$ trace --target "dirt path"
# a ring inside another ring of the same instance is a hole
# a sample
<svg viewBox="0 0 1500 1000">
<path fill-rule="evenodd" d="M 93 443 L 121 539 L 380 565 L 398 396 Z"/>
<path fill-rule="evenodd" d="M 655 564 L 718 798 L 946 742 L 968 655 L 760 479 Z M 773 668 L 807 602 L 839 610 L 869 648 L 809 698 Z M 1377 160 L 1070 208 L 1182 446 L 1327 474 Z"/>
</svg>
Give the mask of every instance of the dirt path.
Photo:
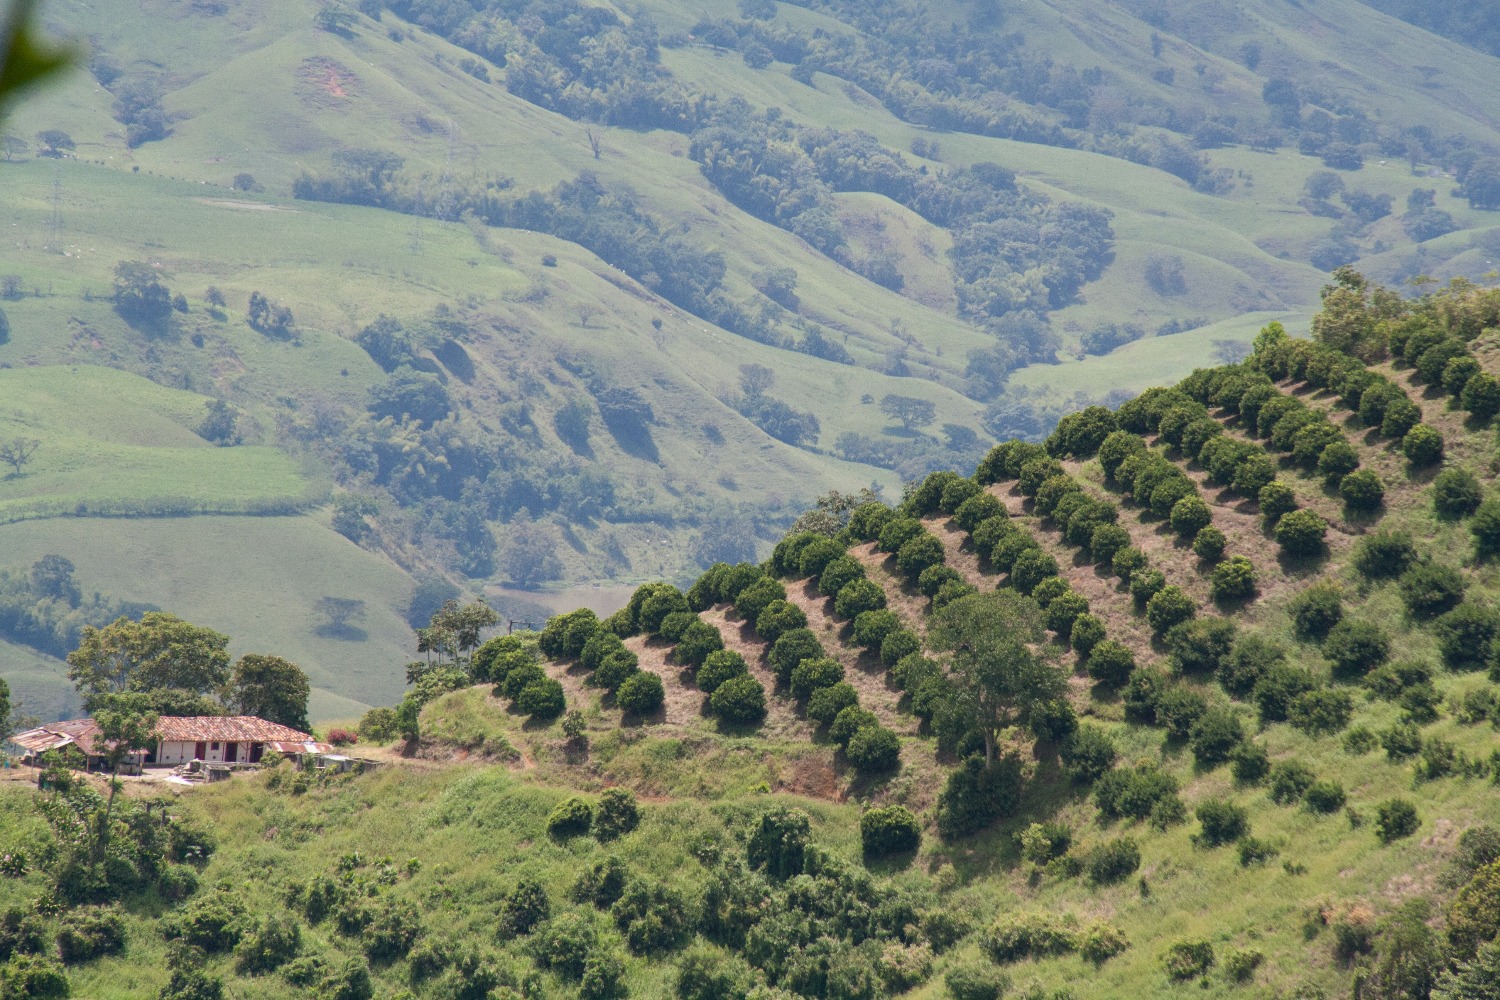
<svg viewBox="0 0 1500 1000">
<path fill-rule="evenodd" d="M 923 522 L 928 531 L 940 540 L 944 547 L 946 564 L 958 572 L 965 581 L 982 591 L 993 589 L 996 581 L 994 573 L 986 573 L 982 570 L 979 555 L 973 548 L 968 534 L 956 526 L 947 518 L 933 518 Z"/>
<path fill-rule="evenodd" d="M 926 635 L 926 616 L 930 606 L 929 600 L 895 573 L 894 556 L 879 551 L 875 543 L 866 543 L 849 548 L 849 554 L 858 560 L 865 568 L 869 579 L 881 587 L 887 597 L 887 607 L 898 615 L 905 626 L 921 636 Z"/>
<path fill-rule="evenodd" d="M 730 605 L 719 605 L 700 614 L 700 618 L 719 629 L 725 648 L 739 653 L 744 658 L 750 673 L 765 687 L 767 714 L 762 731 L 767 737 L 804 741 L 811 740 L 813 726 L 797 716 L 794 704 L 790 697 L 776 690 L 776 677 L 764 659 L 768 647 L 748 625 L 738 620 L 729 618 Z"/>
</svg>

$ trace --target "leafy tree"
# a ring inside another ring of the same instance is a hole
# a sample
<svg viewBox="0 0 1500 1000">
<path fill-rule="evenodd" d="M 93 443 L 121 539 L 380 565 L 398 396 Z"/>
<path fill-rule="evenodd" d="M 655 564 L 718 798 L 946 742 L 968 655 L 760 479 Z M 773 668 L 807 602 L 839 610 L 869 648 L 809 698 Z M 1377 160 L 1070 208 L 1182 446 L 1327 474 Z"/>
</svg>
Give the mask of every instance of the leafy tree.
<svg viewBox="0 0 1500 1000">
<path fill-rule="evenodd" d="M 1027 645 L 1039 642 L 1042 636 L 1041 612 L 1033 600 L 1003 591 L 969 596 L 953 601 L 932 617 L 928 637 L 933 650 L 950 653 L 953 675 L 961 697 L 960 707 L 984 737 L 986 767 L 994 766 L 1000 731 L 1020 718 L 1028 717 L 1032 705 L 1061 696 L 1065 683 L 1061 673 L 1038 658 Z"/>
<path fill-rule="evenodd" d="M 498 569 L 510 580 L 523 589 L 530 589 L 545 581 L 555 579 L 562 574 L 563 566 L 557 555 L 559 541 L 555 527 L 545 522 L 532 520 L 524 507 L 507 525 L 496 563 Z"/>
<path fill-rule="evenodd" d="M 1086 662 L 1086 668 L 1091 678 L 1107 686 L 1116 687 L 1123 685 L 1129 680 L 1135 669 L 1134 655 L 1129 648 L 1118 642 L 1111 640 L 1105 640 L 1095 645 Z"/>
<path fill-rule="evenodd" d="M 1383 530 L 1371 534 L 1362 539 L 1354 552 L 1354 564 L 1360 573 L 1371 579 L 1380 579 L 1400 576 L 1417 560 L 1417 552 L 1410 534 L 1401 531 Z"/>
<path fill-rule="evenodd" d="M 152 326 L 163 326 L 171 314 L 171 292 L 162 282 L 160 271 L 152 265 L 137 261 L 120 261 L 115 268 L 113 299 L 116 309 L 125 320 Z"/>
<path fill-rule="evenodd" d="M 1400 576 L 1398 584 L 1402 599 L 1409 613 L 1418 618 L 1432 618 L 1458 605 L 1464 596 L 1465 584 L 1463 577 L 1456 569 L 1436 563 L 1417 563 Z M 1476 514 L 1475 521 L 1480 520 Z"/>
<path fill-rule="evenodd" d="M 1285 552 L 1294 556 L 1311 556 L 1321 552 L 1328 525 L 1321 516 L 1310 510 L 1297 510 L 1283 516 L 1277 523 L 1275 530 L 1275 539 Z"/>
<path fill-rule="evenodd" d="M 621 684 L 616 693 L 617 705 L 626 712 L 639 715 L 649 714 L 659 709 L 664 700 L 664 687 L 660 676 L 653 672 L 643 670 L 634 674 Z"/>
<path fill-rule="evenodd" d="M 1241 556 L 1234 556 L 1215 567 L 1211 579 L 1211 596 L 1218 601 L 1240 600 L 1252 596 L 1257 588 L 1257 575 L 1253 565 L 1248 558 Z"/>
<path fill-rule="evenodd" d="M 895 394 L 886 394 L 879 403 L 882 414 L 899 421 L 907 432 L 915 431 L 930 425 L 936 418 L 935 404 L 927 400 Z"/>
<path fill-rule="evenodd" d="M 1443 470 L 1433 479 L 1433 506 L 1437 513 L 1444 518 L 1455 519 L 1471 515 L 1477 510 L 1483 499 L 1483 491 L 1477 478 L 1467 470 L 1455 467 Z"/>
<path fill-rule="evenodd" d="M 1441 972 L 1431 994 L 1432 1000 L 1491 1000 L 1500 994 L 1500 939 L 1484 945 L 1478 949 L 1476 957 L 1469 961 L 1458 963 L 1455 968 Z"/>
<path fill-rule="evenodd" d="M 1377 817 L 1375 827 L 1377 835 L 1383 843 L 1388 844 L 1414 834 L 1422 823 L 1414 805 L 1406 800 L 1394 798 L 1380 804 L 1377 808 Z"/>
<path fill-rule="evenodd" d="M 1323 655 L 1333 662 L 1335 676 L 1347 679 L 1361 677 L 1385 662 L 1389 655 L 1390 641 L 1384 630 L 1372 622 L 1346 618 L 1331 628 L 1322 645 Z"/>
<path fill-rule="evenodd" d="M 236 662 L 229 680 L 227 699 L 233 709 L 241 714 L 256 716 L 304 732 L 310 731 L 307 715 L 307 702 L 310 692 L 310 685 L 304 672 L 296 664 L 277 656 L 247 653 Z"/>
<path fill-rule="evenodd" d="M 729 678 L 717 686 L 710 699 L 710 706 L 714 713 L 731 724 L 745 724 L 757 722 L 765 715 L 765 695 L 763 686 L 754 678 L 745 673 Z"/>
<path fill-rule="evenodd" d="M 1413 465 L 1420 468 L 1434 465 L 1442 460 L 1444 453 L 1444 441 L 1440 432 L 1425 424 L 1418 423 L 1409 429 L 1402 440 L 1402 452 Z"/>
<path fill-rule="evenodd" d="M 146 612 L 138 622 L 122 617 L 102 629 L 86 625 L 78 648 L 68 655 L 69 678 L 88 700 L 104 694 L 172 688 L 201 693 L 217 692 L 229 678 L 228 637 L 206 628 L 195 626 L 167 612 Z"/>
</svg>

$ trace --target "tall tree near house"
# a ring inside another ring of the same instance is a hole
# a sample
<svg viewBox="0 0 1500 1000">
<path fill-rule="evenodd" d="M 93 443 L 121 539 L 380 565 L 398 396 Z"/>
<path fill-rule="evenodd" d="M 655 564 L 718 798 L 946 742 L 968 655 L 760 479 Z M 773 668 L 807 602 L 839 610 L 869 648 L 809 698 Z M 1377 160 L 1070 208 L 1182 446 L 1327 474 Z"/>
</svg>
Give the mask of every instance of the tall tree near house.
<svg viewBox="0 0 1500 1000">
<path fill-rule="evenodd" d="M 219 691 L 229 679 L 228 637 L 165 612 L 145 613 L 139 622 L 123 617 L 101 628 L 86 625 L 78 648 L 68 655 L 69 676 L 89 707 L 105 695 L 173 688 L 203 694 Z"/>
<path fill-rule="evenodd" d="M 449 600 L 434 614 L 429 631 L 438 630 L 451 638 L 452 653 L 456 662 L 461 661 L 466 652 L 472 659 L 472 651 L 480 645 L 482 631 L 499 623 L 499 615 L 482 600 L 462 605 L 455 600 Z"/>
<path fill-rule="evenodd" d="M 236 662 L 224 700 L 239 714 L 256 716 L 303 732 L 309 731 L 307 709 L 310 687 L 306 674 L 295 664 L 279 656 L 247 653 Z"/>
</svg>

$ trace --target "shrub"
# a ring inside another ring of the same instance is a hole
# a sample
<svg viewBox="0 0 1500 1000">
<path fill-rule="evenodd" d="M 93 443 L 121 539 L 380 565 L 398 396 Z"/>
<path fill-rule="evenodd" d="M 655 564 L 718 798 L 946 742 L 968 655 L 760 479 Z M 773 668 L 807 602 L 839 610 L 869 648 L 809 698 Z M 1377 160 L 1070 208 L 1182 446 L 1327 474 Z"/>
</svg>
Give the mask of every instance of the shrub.
<svg viewBox="0 0 1500 1000">
<path fill-rule="evenodd" d="M 845 548 L 836 541 L 830 538 L 819 537 L 811 540 L 804 544 L 797 553 L 796 568 L 801 577 L 818 577 L 832 561 L 847 554 Z"/>
<path fill-rule="evenodd" d="M 918 519 L 908 516 L 897 516 L 886 523 L 880 532 L 878 547 L 883 551 L 894 554 L 907 542 L 924 534 L 926 529 Z"/>
<path fill-rule="evenodd" d="M 1135 574 L 1149 565 L 1147 558 L 1141 550 L 1132 546 L 1121 549 L 1116 552 L 1111 562 L 1111 571 L 1124 582 L 1133 587 Z"/>
<path fill-rule="evenodd" d="M 1241 867 L 1249 867 L 1265 864 L 1280 853 L 1278 849 L 1270 843 L 1254 837 L 1244 837 L 1237 843 L 1237 851 Z"/>
<path fill-rule="evenodd" d="M 1411 536 L 1403 531 L 1385 530 L 1368 535 L 1357 545 L 1354 555 L 1354 565 L 1361 574 L 1371 579 L 1398 577 L 1417 561 L 1417 552 Z"/>
<path fill-rule="evenodd" d="M 553 659 L 564 660 L 577 659 L 587 641 L 599 627 L 597 615 L 589 609 L 583 608 L 550 618 L 539 637 L 539 649 L 544 655 Z"/>
<path fill-rule="evenodd" d="M 1414 617 L 1423 618 L 1435 617 L 1458 605 L 1463 598 L 1465 587 L 1462 575 L 1454 568 L 1434 563 L 1419 563 L 1406 571 L 1399 579 L 1399 587 L 1403 602 Z"/>
<path fill-rule="evenodd" d="M 1234 556 L 1216 566 L 1211 577 L 1211 594 L 1214 600 L 1221 601 L 1239 600 L 1251 597 L 1257 591 L 1257 572 L 1249 559 L 1243 556 Z"/>
<path fill-rule="evenodd" d="M 1130 676 L 1121 694 L 1126 720 L 1153 725 L 1157 720 L 1157 704 L 1168 683 L 1166 675 L 1159 671 L 1151 669 L 1137 669 Z"/>
<path fill-rule="evenodd" d="M 852 619 L 863 612 L 881 609 L 886 606 L 886 595 L 879 585 L 867 579 L 859 579 L 846 584 L 838 593 L 835 599 L 835 611 L 841 618 Z"/>
<path fill-rule="evenodd" d="M 551 719 L 561 715 L 566 707 L 566 699 L 564 690 L 560 682 L 550 677 L 527 685 L 515 699 L 515 706 L 522 713 L 537 719 Z"/>
<path fill-rule="evenodd" d="M 1011 980 L 1004 972 L 990 965 L 965 964 L 951 967 L 945 974 L 944 982 L 953 1000 L 997 1000 L 1010 989 Z"/>
<path fill-rule="evenodd" d="M 896 556 L 897 568 L 910 579 L 916 580 L 923 571 L 933 566 L 942 564 L 945 558 L 943 545 L 935 536 L 925 532 L 902 545 Z"/>
<path fill-rule="evenodd" d="M 1287 805 L 1300 801 L 1307 790 L 1316 780 L 1315 775 L 1308 766 L 1296 760 L 1287 760 L 1272 766 L 1269 776 L 1270 797 L 1278 804 Z"/>
<path fill-rule="evenodd" d="M 1283 662 L 1267 670 L 1256 684 L 1251 695 L 1256 703 L 1262 723 L 1285 721 L 1288 717 L 1292 704 L 1298 696 L 1317 687 L 1317 683 L 1306 671 Z"/>
<path fill-rule="evenodd" d="M 820 642 L 811 630 L 803 628 L 785 634 L 772 645 L 767 657 L 778 680 L 783 683 L 787 682 L 796 666 L 805 659 L 816 659 L 824 656 L 825 652 Z"/>
<path fill-rule="evenodd" d="M 1295 495 L 1291 488 L 1279 480 L 1274 480 L 1261 488 L 1257 495 L 1257 504 L 1264 519 L 1269 523 L 1276 523 L 1285 515 L 1299 508 Z"/>
<path fill-rule="evenodd" d="M 765 810 L 757 819 L 751 828 L 746 847 L 746 860 L 752 869 L 761 870 L 772 878 L 787 878 L 803 873 L 806 849 L 810 839 L 810 819 L 807 813 L 799 809 L 778 805 Z"/>
<path fill-rule="evenodd" d="M 710 699 L 710 710 L 730 724 L 745 724 L 757 722 L 765 716 L 765 692 L 760 682 L 746 673 L 726 679 L 715 689 Z"/>
<path fill-rule="evenodd" d="M 1471 515 L 1477 510 L 1483 498 L 1482 489 L 1478 480 L 1470 471 L 1458 468 L 1448 468 L 1439 473 L 1433 481 L 1433 505 L 1436 512 L 1442 517 L 1454 519 Z"/>
<path fill-rule="evenodd" d="M 1228 761 L 1232 753 L 1244 740 L 1244 733 L 1238 718 L 1233 712 L 1223 708 L 1215 708 L 1206 712 L 1192 725 L 1189 736 L 1191 749 L 1195 759 L 1200 765 L 1211 767 Z"/>
<path fill-rule="evenodd" d="M 660 634 L 667 618 L 675 614 L 689 612 L 688 603 L 685 595 L 675 587 L 668 584 L 648 585 L 654 588 L 649 595 L 641 602 L 636 618 L 636 624 L 641 631 L 652 634 Z"/>
<path fill-rule="evenodd" d="M 1256 684 L 1267 671 L 1285 660 L 1287 652 L 1279 646 L 1257 635 L 1244 635 L 1237 639 L 1228 656 L 1220 662 L 1217 675 L 1220 684 L 1228 694 L 1236 698 L 1244 698 L 1252 692 Z"/>
<path fill-rule="evenodd" d="M 1317 469 L 1327 485 L 1336 487 L 1341 480 L 1359 468 L 1359 458 L 1351 445 L 1344 441 L 1340 440 L 1327 445 L 1319 457 Z"/>
<path fill-rule="evenodd" d="M 1275 539 L 1285 552 L 1294 556 L 1312 556 L 1321 552 L 1327 529 L 1327 522 L 1313 511 L 1302 509 L 1284 515 L 1277 523 L 1275 530 Z"/>
<path fill-rule="evenodd" d="M 972 533 L 978 525 L 993 517 L 1008 517 L 1007 512 L 1002 502 L 997 497 L 980 491 L 968 497 L 953 510 L 953 520 L 961 530 Z"/>
<path fill-rule="evenodd" d="M 1086 669 L 1091 678 L 1107 686 L 1117 687 L 1128 682 L 1135 669 L 1135 661 L 1132 651 L 1121 643 L 1111 640 L 1105 640 L 1095 645 L 1086 662 Z"/>
<path fill-rule="evenodd" d="M 1419 424 L 1422 415 L 1420 409 L 1409 400 L 1402 396 L 1390 399 L 1386 405 L 1380 425 L 1380 432 L 1383 437 L 1396 440 L 1402 439 Z"/>
<path fill-rule="evenodd" d="M 1377 806 L 1377 816 L 1375 826 L 1375 832 L 1382 843 L 1388 844 L 1414 834 L 1420 826 L 1421 820 L 1414 805 L 1408 800 L 1393 798 Z"/>
<path fill-rule="evenodd" d="M 1086 932 L 1080 942 L 1079 951 L 1082 958 L 1097 966 L 1128 949 L 1129 941 L 1123 932 L 1110 924 L 1096 924 Z"/>
<path fill-rule="evenodd" d="M 876 540 L 885 524 L 896 515 L 895 511 L 884 504 L 872 501 L 856 507 L 851 514 L 848 524 L 848 531 L 856 539 L 867 542 Z"/>
<path fill-rule="evenodd" d="M 336 747 L 345 747 L 357 744 L 358 740 L 358 734 L 342 728 L 335 727 L 327 731 L 328 742 Z"/>
<path fill-rule="evenodd" d="M 783 600 L 769 602 L 754 620 L 755 632 L 768 642 L 773 642 L 788 632 L 807 626 L 807 616 L 799 606 Z"/>
<path fill-rule="evenodd" d="M 1420 468 L 1434 465 L 1442 460 L 1444 453 L 1444 442 L 1441 433 L 1428 425 L 1419 423 L 1412 427 L 1405 435 L 1402 441 L 1402 451 L 1412 465 Z"/>
<path fill-rule="evenodd" d="M 501 904 L 498 923 L 500 933 L 504 936 L 519 936 L 526 935 L 549 918 L 551 911 L 550 902 L 541 883 L 531 877 L 522 877 Z M 566 802 L 581 802 L 587 809 L 587 803 L 575 798 Z M 558 815 L 556 809 L 552 816 Z M 551 823 L 549 818 L 549 833 Z"/>
<path fill-rule="evenodd" d="M 1364 726 L 1356 726 L 1348 731 L 1344 737 L 1343 744 L 1346 751 L 1355 755 L 1362 755 L 1371 751 L 1380 745 L 1379 737 L 1371 730 Z"/>
<path fill-rule="evenodd" d="M 1201 559 L 1207 562 L 1216 563 L 1221 559 L 1227 545 L 1227 539 L 1222 530 L 1210 525 L 1201 529 L 1194 538 L 1193 545 L 1193 552 Z"/>
<path fill-rule="evenodd" d="M 1053 914 L 1030 913 L 1026 914 L 1002 914 L 991 927 L 980 935 L 979 945 L 992 961 L 998 964 L 1007 964 L 1027 958 L 1042 958 L 1074 952 L 1078 947 L 1077 932 Z"/>
<path fill-rule="evenodd" d="M 359 733 L 368 743 L 383 744 L 395 738 L 399 733 L 395 711 L 390 708 L 372 708 L 362 717 L 358 729 Z"/>
<path fill-rule="evenodd" d="M 879 646 L 882 663 L 889 667 L 893 666 L 909 655 L 920 652 L 922 643 L 915 633 L 905 629 L 896 629 L 885 636 Z"/>
<path fill-rule="evenodd" d="M 762 576 L 742 589 L 734 601 L 734 609 L 741 619 L 747 622 L 755 622 L 765 607 L 775 601 L 785 600 L 787 595 L 783 585 L 768 576 Z"/>
<path fill-rule="evenodd" d="M 1234 842 L 1247 834 L 1249 829 L 1248 814 L 1244 808 L 1223 800 L 1211 799 L 1203 802 L 1196 808 L 1196 816 L 1201 826 L 1201 832 L 1197 842 L 1211 848 Z"/>
<path fill-rule="evenodd" d="M 1032 598 L 1044 611 L 1054 599 L 1070 591 L 1069 583 L 1059 577 L 1050 577 L 1040 582 L 1033 590 L 1031 594 Z"/>
<path fill-rule="evenodd" d="M 628 882 L 622 895 L 610 908 L 611 916 L 624 935 L 631 952 L 645 956 L 671 950 L 682 944 L 691 924 L 686 900 L 677 890 L 661 884 L 640 879 L 633 879 Z"/>
<path fill-rule="evenodd" d="M 529 663 L 511 670 L 497 687 L 495 693 L 514 701 L 527 686 L 547 679 L 547 674 L 537 663 Z"/>
<path fill-rule="evenodd" d="M 1326 779 L 1317 781 L 1308 787 L 1304 794 L 1304 802 L 1312 811 L 1324 814 L 1335 812 L 1343 808 L 1346 802 L 1346 795 L 1342 785 L 1335 781 Z"/>
<path fill-rule="evenodd" d="M 1246 456 L 1234 468 L 1228 485 L 1236 492 L 1247 497 L 1258 497 L 1263 489 L 1275 479 L 1275 468 L 1269 457 L 1262 452 L 1257 452 Z"/>
<path fill-rule="evenodd" d="M 793 669 L 789 681 L 791 693 L 800 700 L 805 700 L 817 689 L 831 686 L 843 680 L 844 668 L 839 662 L 831 658 L 805 659 Z"/>
<path fill-rule="evenodd" d="M 1500 930 L 1500 862 L 1492 862 L 1478 869 L 1468 883 L 1461 888 L 1450 906 L 1447 914 L 1448 936 L 1456 958 L 1468 958 L 1487 941 L 1493 941 Z M 1468 1000 L 1469 994 L 1449 994 L 1456 1000 Z M 1471 995 L 1478 1000 L 1484 999 L 1484 993 L 1477 990 Z M 1488 946 L 1490 951 L 1500 950 L 1500 944 L 1493 943 Z M 1489 988 L 1493 991 L 1493 979 Z"/>
<path fill-rule="evenodd" d="M 1232 751 L 1230 755 L 1232 773 L 1236 782 L 1243 785 L 1257 784 L 1266 777 L 1271 767 L 1268 753 L 1262 745 L 1246 741 L 1237 745 Z"/>
<path fill-rule="evenodd" d="M 866 857 L 878 857 L 915 851 L 920 844 L 921 830 L 916 816 L 904 806 L 893 805 L 869 809 L 861 816 L 860 827 L 862 848 Z"/>
<path fill-rule="evenodd" d="M 1192 728 L 1208 708 L 1204 696 L 1183 684 L 1174 684 L 1163 690 L 1156 700 L 1156 720 L 1166 728 L 1170 739 L 1185 740 L 1190 736 Z"/>
<path fill-rule="evenodd" d="M 1029 595 L 1035 586 L 1045 579 L 1059 575 L 1059 567 L 1054 558 L 1038 549 L 1031 549 L 1018 556 L 1010 568 L 1010 582 L 1019 592 Z"/>
<path fill-rule="evenodd" d="M 845 681 L 814 690 L 808 700 L 806 712 L 808 718 L 825 725 L 831 723 L 843 709 L 858 704 L 858 696 L 853 687 Z"/>
<path fill-rule="evenodd" d="M 1233 646 L 1237 630 L 1233 622 L 1226 618 L 1217 616 L 1203 616 L 1175 625 L 1165 636 L 1164 643 L 1175 668 L 1182 673 L 1202 673 L 1216 671 Z"/>
<path fill-rule="evenodd" d="M 848 744 L 845 751 L 851 765 L 861 774 L 872 774 L 893 770 L 899 762 L 900 742 L 896 733 L 882 726 L 877 725 L 866 727 L 855 734 Z"/>
<path fill-rule="evenodd" d="M 1073 621 L 1069 636 L 1069 643 L 1072 649 L 1078 653 L 1081 660 L 1086 662 L 1094 648 L 1106 638 L 1105 627 L 1100 619 L 1091 614 L 1081 614 Z"/>
<path fill-rule="evenodd" d="M 638 660 L 637 655 L 627 649 L 621 648 L 607 655 L 598 667 L 589 678 L 589 683 L 593 686 L 602 688 L 609 691 L 614 691 L 627 679 L 638 671 Z M 513 671 L 505 685 L 509 688 L 519 671 Z"/>
<path fill-rule="evenodd" d="M 580 836 L 588 833 L 593 823 L 593 808 L 589 801 L 579 796 L 572 796 L 559 803 L 549 814 L 547 828 L 549 835 L 557 839 L 565 839 L 572 836 Z"/>
<path fill-rule="evenodd" d="M 900 619 L 892 612 L 886 609 L 861 612 L 855 617 L 851 631 L 851 638 L 859 645 L 865 648 L 878 650 L 886 637 L 901 628 Z"/>
<path fill-rule="evenodd" d="M 697 615 L 690 611 L 679 611 L 667 615 L 662 621 L 657 633 L 662 639 L 672 643 L 678 642 L 689 626 L 695 622 L 699 621 Z"/>
<path fill-rule="evenodd" d="M 1207 503 L 1194 494 L 1178 500 L 1170 511 L 1170 525 L 1179 536 L 1186 538 L 1192 537 L 1212 522 L 1212 512 Z"/>
<path fill-rule="evenodd" d="M 1141 857 L 1138 845 L 1132 837 L 1122 837 L 1106 841 L 1094 847 L 1085 856 L 1084 867 L 1090 882 L 1096 885 L 1114 884 L 1134 874 L 1140 867 Z"/>
<path fill-rule="evenodd" d="M 864 579 L 866 575 L 862 564 L 852 556 L 845 555 L 829 562 L 818 579 L 818 588 L 820 593 L 827 597 L 833 597 L 846 585 L 860 579 Z"/>
<path fill-rule="evenodd" d="M 1130 546 L 1131 539 L 1128 531 L 1116 524 L 1099 524 L 1093 528 L 1087 547 L 1091 558 L 1095 563 L 1102 565 L 1111 565 L 1116 555 Z"/>
<path fill-rule="evenodd" d="M 723 650 L 723 639 L 717 628 L 709 623 L 700 620 L 696 620 L 689 625 L 680 638 L 673 652 L 674 658 L 680 663 L 692 666 L 700 665 L 715 652 Z"/>
<path fill-rule="evenodd" d="M 1088 600 L 1075 592 L 1070 591 L 1057 597 L 1048 605 L 1045 615 L 1045 623 L 1047 628 L 1055 632 L 1061 642 L 1068 642 L 1075 622 L 1080 616 L 1086 614 L 1089 609 Z"/>
<path fill-rule="evenodd" d="M 962 580 L 962 576 L 952 567 L 940 563 L 930 566 L 922 571 L 917 578 L 916 584 L 918 591 L 928 598 L 932 597 L 947 583 Z"/>
<path fill-rule="evenodd" d="M 598 934 L 593 923 L 585 913 L 565 912 L 541 925 L 531 943 L 531 953 L 538 966 L 556 972 L 559 976 L 576 981 L 582 978 L 587 960 L 596 947 Z"/>
<path fill-rule="evenodd" d="M 634 793 L 627 789 L 617 787 L 604 790 L 593 816 L 593 833 L 600 842 L 608 842 L 633 831 L 639 823 L 639 811 Z"/>
<path fill-rule="evenodd" d="M 1169 585 L 1162 588 L 1146 602 L 1146 617 L 1154 632 L 1159 635 L 1163 635 L 1174 626 L 1191 618 L 1196 610 L 1196 602 L 1179 587 Z"/>
<path fill-rule="evenodd" d="M 842 747 L 847 747 L 849 743 L 861 730 L 878 724 L 878 718 L 871 712 L 856 706 L 848 706 L 837 714 L 829 729 L 829 736 Z"/>
<path fill-rule="evenodd" d="M 1404 723 L 1390 727 L 1381 736 L 1381 744 L 1391 761 L 1403 760 L 1416 755 L 1422 751 L 1422 739 L 1420 731 L 1414 724 Z"/>
<path fill-rule="evenodd" d="M 1170 981 L 1181 982 L 1205 976 L 1215 964 L 1215 953 L 1211 943 L 1199 940 L 1179 942 L 1172 945 L 1163 956 L 1163 965 Z"/>
<path fill-rule="evenodd" d="M 1289 602 L 1288 607 L 1295 634 L 1305 641 L 1322 640 L 1343 619 L 1342 590 L 1334 583 L 1319 583 L 1309 587 L 1299 593 Z"/>
<path fill-rule="evenodd" d="M 1485 372 L 1479 372 L 1467 381 L 1460 395 L 1460 403 L 1477 421 L 1487 422 L 1500 411 L 1500 380 Z"/>
<path fill-rule="evenodd" d="M 1129 585 L 1130 592 L 1137 603 L 1143 606 L 1160 591 L 1166 587 L 1165 574 L 1159 570 L 1142 568 L 1134 572 L 1130 578 Z"/>
<path fill-rule="evenodd" d="M 1177 799 L 1178 786 L 1174 779 L 1151 763 L 1144 763 L 1132 768 L 1117 768 L 1103 775 L 1095 784 L 1095 799 L 1102 815 L 1107 819 L 1115 818 L 1146 819 L 1164 802 Z"/>
<path fill-rule="evenodd" d="M 1302 693 L 1294 699 L 1288 710 L 1288 721 L 1299 730 L 1314 736 L 1336 733 L 1347 725 L 1353 710 L 1352 699 L 1345 691 L 1331 689 L 1320 689 Z"/>
<path fill-rule="evenodd" d="M 1377 474 L 1369 470 L 1360 470 L 1345 476 L 1339 486 L 1340 495 L 1349 510 L 1368 512 L 1377 509 L 1384 500 L 1384 486 Z"/>
<path fill-rule="evenodd" d="M 1373 623 L 1355 619 L 1344 619 L 1330 630 L 1321 647 L 1322 654 L 1332 662 L 1335 676 L 1344 679 L 1359 678 L 1388 660 L 1391 642 L 1385 631 Z"/>
<path fill-rule="evenodd" d="M 73 965 L 123 951 L 126 944 L 126 925 L 121 915 L 115 908 L 101 909 L 80 909 L 66 912 L 56 938 L 59 956 L 65 965 Z"/>
</svg>

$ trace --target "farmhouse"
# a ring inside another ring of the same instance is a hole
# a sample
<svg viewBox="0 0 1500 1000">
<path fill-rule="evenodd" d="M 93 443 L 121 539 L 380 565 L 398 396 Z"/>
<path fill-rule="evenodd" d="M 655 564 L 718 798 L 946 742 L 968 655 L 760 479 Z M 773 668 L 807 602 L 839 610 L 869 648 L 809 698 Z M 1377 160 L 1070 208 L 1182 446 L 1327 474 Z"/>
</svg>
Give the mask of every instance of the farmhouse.
<svg viewBox="0 0 1500 1000">
<path fill-rule="evenodd" d="M 138 770 L 141 765 L 174 766 L 195 760 L 214 763 L 257 763 L 268 750 L 289 754 L 331 752 L 332 746 L 317 741 L 311 735 L 253 716 L 215 716 L 175 717 L 160 717 L 155 730 L 156 743 L 143 754 L 132 755 L 122 770 Z M 31 759 L 44 752 L 74 745 L 86 756 L 90 770 L 104 767 L 105 748 L 98 744 L 98 728 L 91 719 L 82 719 L 49 724 L 11 737 Z"/>
</svg>

